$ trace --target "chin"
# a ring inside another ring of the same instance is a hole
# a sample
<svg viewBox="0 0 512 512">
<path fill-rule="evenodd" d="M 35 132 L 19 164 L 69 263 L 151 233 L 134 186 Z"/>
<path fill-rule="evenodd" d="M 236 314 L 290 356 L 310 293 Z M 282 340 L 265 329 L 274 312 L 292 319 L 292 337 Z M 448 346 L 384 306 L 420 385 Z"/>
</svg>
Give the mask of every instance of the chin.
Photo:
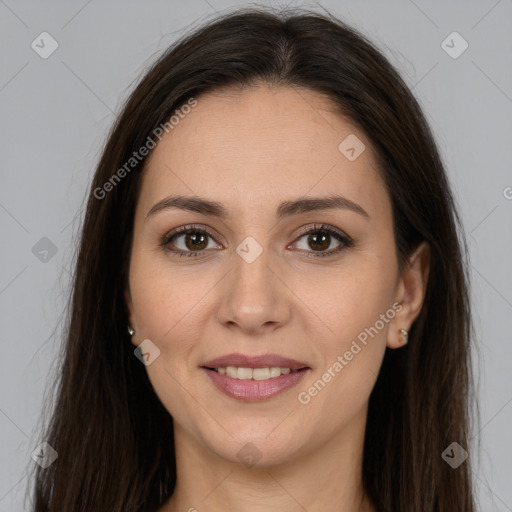
<svg viewBox="0 0 512 512">
<path fill-rule="evenodd" d="M 237 463 L 249 467 L 254 467 L 263 468 L 281 464 L 291 461 L 298 453 L 297 439 L 290 431 L 276 429 L 271 435 L 267 434 L 273 429 L 261 428 L 255 428 L 254 425 L 237 431 L 237 435 L 232 437 L 223 431 L 221 435 L 221 439 L 205 439 L 211 450 L 219 456 L 232 463 Z"/>
</svg>

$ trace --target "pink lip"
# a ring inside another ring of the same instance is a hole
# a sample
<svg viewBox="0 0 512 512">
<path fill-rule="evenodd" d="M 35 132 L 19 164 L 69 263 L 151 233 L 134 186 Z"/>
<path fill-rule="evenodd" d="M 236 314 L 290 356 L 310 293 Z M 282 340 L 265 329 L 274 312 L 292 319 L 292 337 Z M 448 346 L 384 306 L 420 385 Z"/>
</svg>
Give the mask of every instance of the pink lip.
<svg viewBox="0 0 512 512">
<path fill-rule="evenodd" d="M 258 381 L 252 379 L 244 380 L 233 378 L 220 374 L 213 370 L 203 367 L 202 369 L 213 382 L 216 387 L 230 397 L 247 402 L 252 402 L 266 400 L 275 396 L 296 385 L 305 375 L 311 371 L 308 367 L 288 374 L 283 374 L 278 377 Z M 272 365 L 276 367 L 281 365 Z M 285 365 L 283 367 L 290 367 Z"/>
<path fill-rule="evenodd" d="M 297 370 L 305 368 L 309 368 L 307 364 L 302 362 L 272 354 L 261 355 L 257 356 L 249 356 L 238 353 L 232 353 L 203 363 L 201 366 L 205 368 L 215 368 L 233 366 L 249 368 L 270 367 L 290 368 L 292 370 Z"/>
<path fill-rule="evenodd" d="M 203 369 L 218 389 L 233 398 L 249 402 L 265 400 L 273 397 L 296 385 L 311 369 L 305 363 L 273 354 L 250 356 L 238 353 L 232 353 L 206 362 L 201 365 Z M 218 373 L 212 370 L 214 368 L 225 367 L 229 366 L 251 368 L 274 367 L 289 368 L 297 371 L 264 380 L 243 380 L 229 377 Z"/>
</svg>

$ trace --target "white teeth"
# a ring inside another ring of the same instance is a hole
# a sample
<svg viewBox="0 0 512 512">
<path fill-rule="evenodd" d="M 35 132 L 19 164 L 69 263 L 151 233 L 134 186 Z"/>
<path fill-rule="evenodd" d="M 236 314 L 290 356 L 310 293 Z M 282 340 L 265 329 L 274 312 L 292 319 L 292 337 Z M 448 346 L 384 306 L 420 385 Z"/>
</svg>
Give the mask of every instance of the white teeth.
<svg viewBox="0 0 512 512">
<path fill-rule="evenodd" d="M 233 378 L 237 378 L 238 376 L 238 369 L 235 367 L 230 366 L 226 368 L 226 372 L 227 376 Z"/>
<path fill-rule="evenodd" d="M 256 368 L 251 371 L 248 373 L 252 373 L 252 378 L 255 380 L 262 380 L 269 379 L 270 377 L 270 369 L 268 368 Z M 242 369 L 239 369 L 238 375 L 242 374 L 240 373 Z"/>
<path fill-rule="evenodd" d="M 278 367 L 272 367 L 269 369 L 270 377 L 272 378 L 277 377 L 281 375 L 281 371 L 282 369 Z"/>
<path fill-rule="evenodd" d="M 216 368 L 219 374 L 226 375 L 232 378 L 236 378 L 242 380 L 248 380 L 252 379 L 257 380 L 266 380 L 266 379 L 278 377 L 282 374 L 288 374 L 291 372 L 291 368 L 272 367 L 252 368 L 228 366 L 229 367 L 222 368 L 224 367 Z"/>
<path fill-rule="evenodd" d="M 239 379 L 245 380 L 247 379 L 251 379 L 253 376 L 253 370 L 249 368 L 246 368 L 240 367 L 237 369 L 233 367 L 234 372 L 232 373 L 236 372 L 236 376 Z M 230 377 L 234 377 L 235 375 L 231 375 L 229 374 L 229 370 L 230 368 L 228 366 L 227 371 L 228 369 L 228 374 Z"/>
</svg>

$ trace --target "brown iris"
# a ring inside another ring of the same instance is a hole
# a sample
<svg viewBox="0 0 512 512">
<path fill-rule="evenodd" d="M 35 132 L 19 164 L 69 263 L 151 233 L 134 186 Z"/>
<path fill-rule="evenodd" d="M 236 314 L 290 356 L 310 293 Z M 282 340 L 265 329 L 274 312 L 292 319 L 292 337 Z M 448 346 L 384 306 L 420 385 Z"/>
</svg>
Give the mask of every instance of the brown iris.
<svg viewBox="0 0 512 512">
<path fill-rule="evenodd" d="M 192 250 L 196 249 L 200 250 L 205 248 L 208 244 L 208 238 L 206 234 L 196 232 L 191 234 L 186 234 L 185 239 L 185 244 L 187 248 Z"/>
<path fill-rule="evenodd" d="M 328 248 L 330 244 L 330 235 L 323 235 L 316 233 L 308 236 L 308 243 L 312 249 L 317 250 L 323 250 Z M 316 241 L 320 238 L 321 242 Z M 317 248 L 313 247 L 316 246 L 321 246 Z"/>
</svg>

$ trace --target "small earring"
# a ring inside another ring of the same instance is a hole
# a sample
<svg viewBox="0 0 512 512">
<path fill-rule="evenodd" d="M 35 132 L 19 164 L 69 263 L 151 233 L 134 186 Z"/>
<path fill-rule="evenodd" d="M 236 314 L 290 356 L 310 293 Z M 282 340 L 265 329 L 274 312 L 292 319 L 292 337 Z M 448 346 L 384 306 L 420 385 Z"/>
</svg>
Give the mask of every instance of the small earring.
<svg viewBox="0 0 512 512">
<path fill-rule="evenodd" d="M 405 341 L 406 344 L 408 341 L 408 331 L 405 329 L 400 329 L 400 333 L 401 333 Z"/>
<path fill-rule="evenodd" d="M 130 325 L 126 326 L 128 327 L 128 332 L 130 336 L 134 336 L 133 335 L 135 332 L 131 327 Z"/>
</svg>

